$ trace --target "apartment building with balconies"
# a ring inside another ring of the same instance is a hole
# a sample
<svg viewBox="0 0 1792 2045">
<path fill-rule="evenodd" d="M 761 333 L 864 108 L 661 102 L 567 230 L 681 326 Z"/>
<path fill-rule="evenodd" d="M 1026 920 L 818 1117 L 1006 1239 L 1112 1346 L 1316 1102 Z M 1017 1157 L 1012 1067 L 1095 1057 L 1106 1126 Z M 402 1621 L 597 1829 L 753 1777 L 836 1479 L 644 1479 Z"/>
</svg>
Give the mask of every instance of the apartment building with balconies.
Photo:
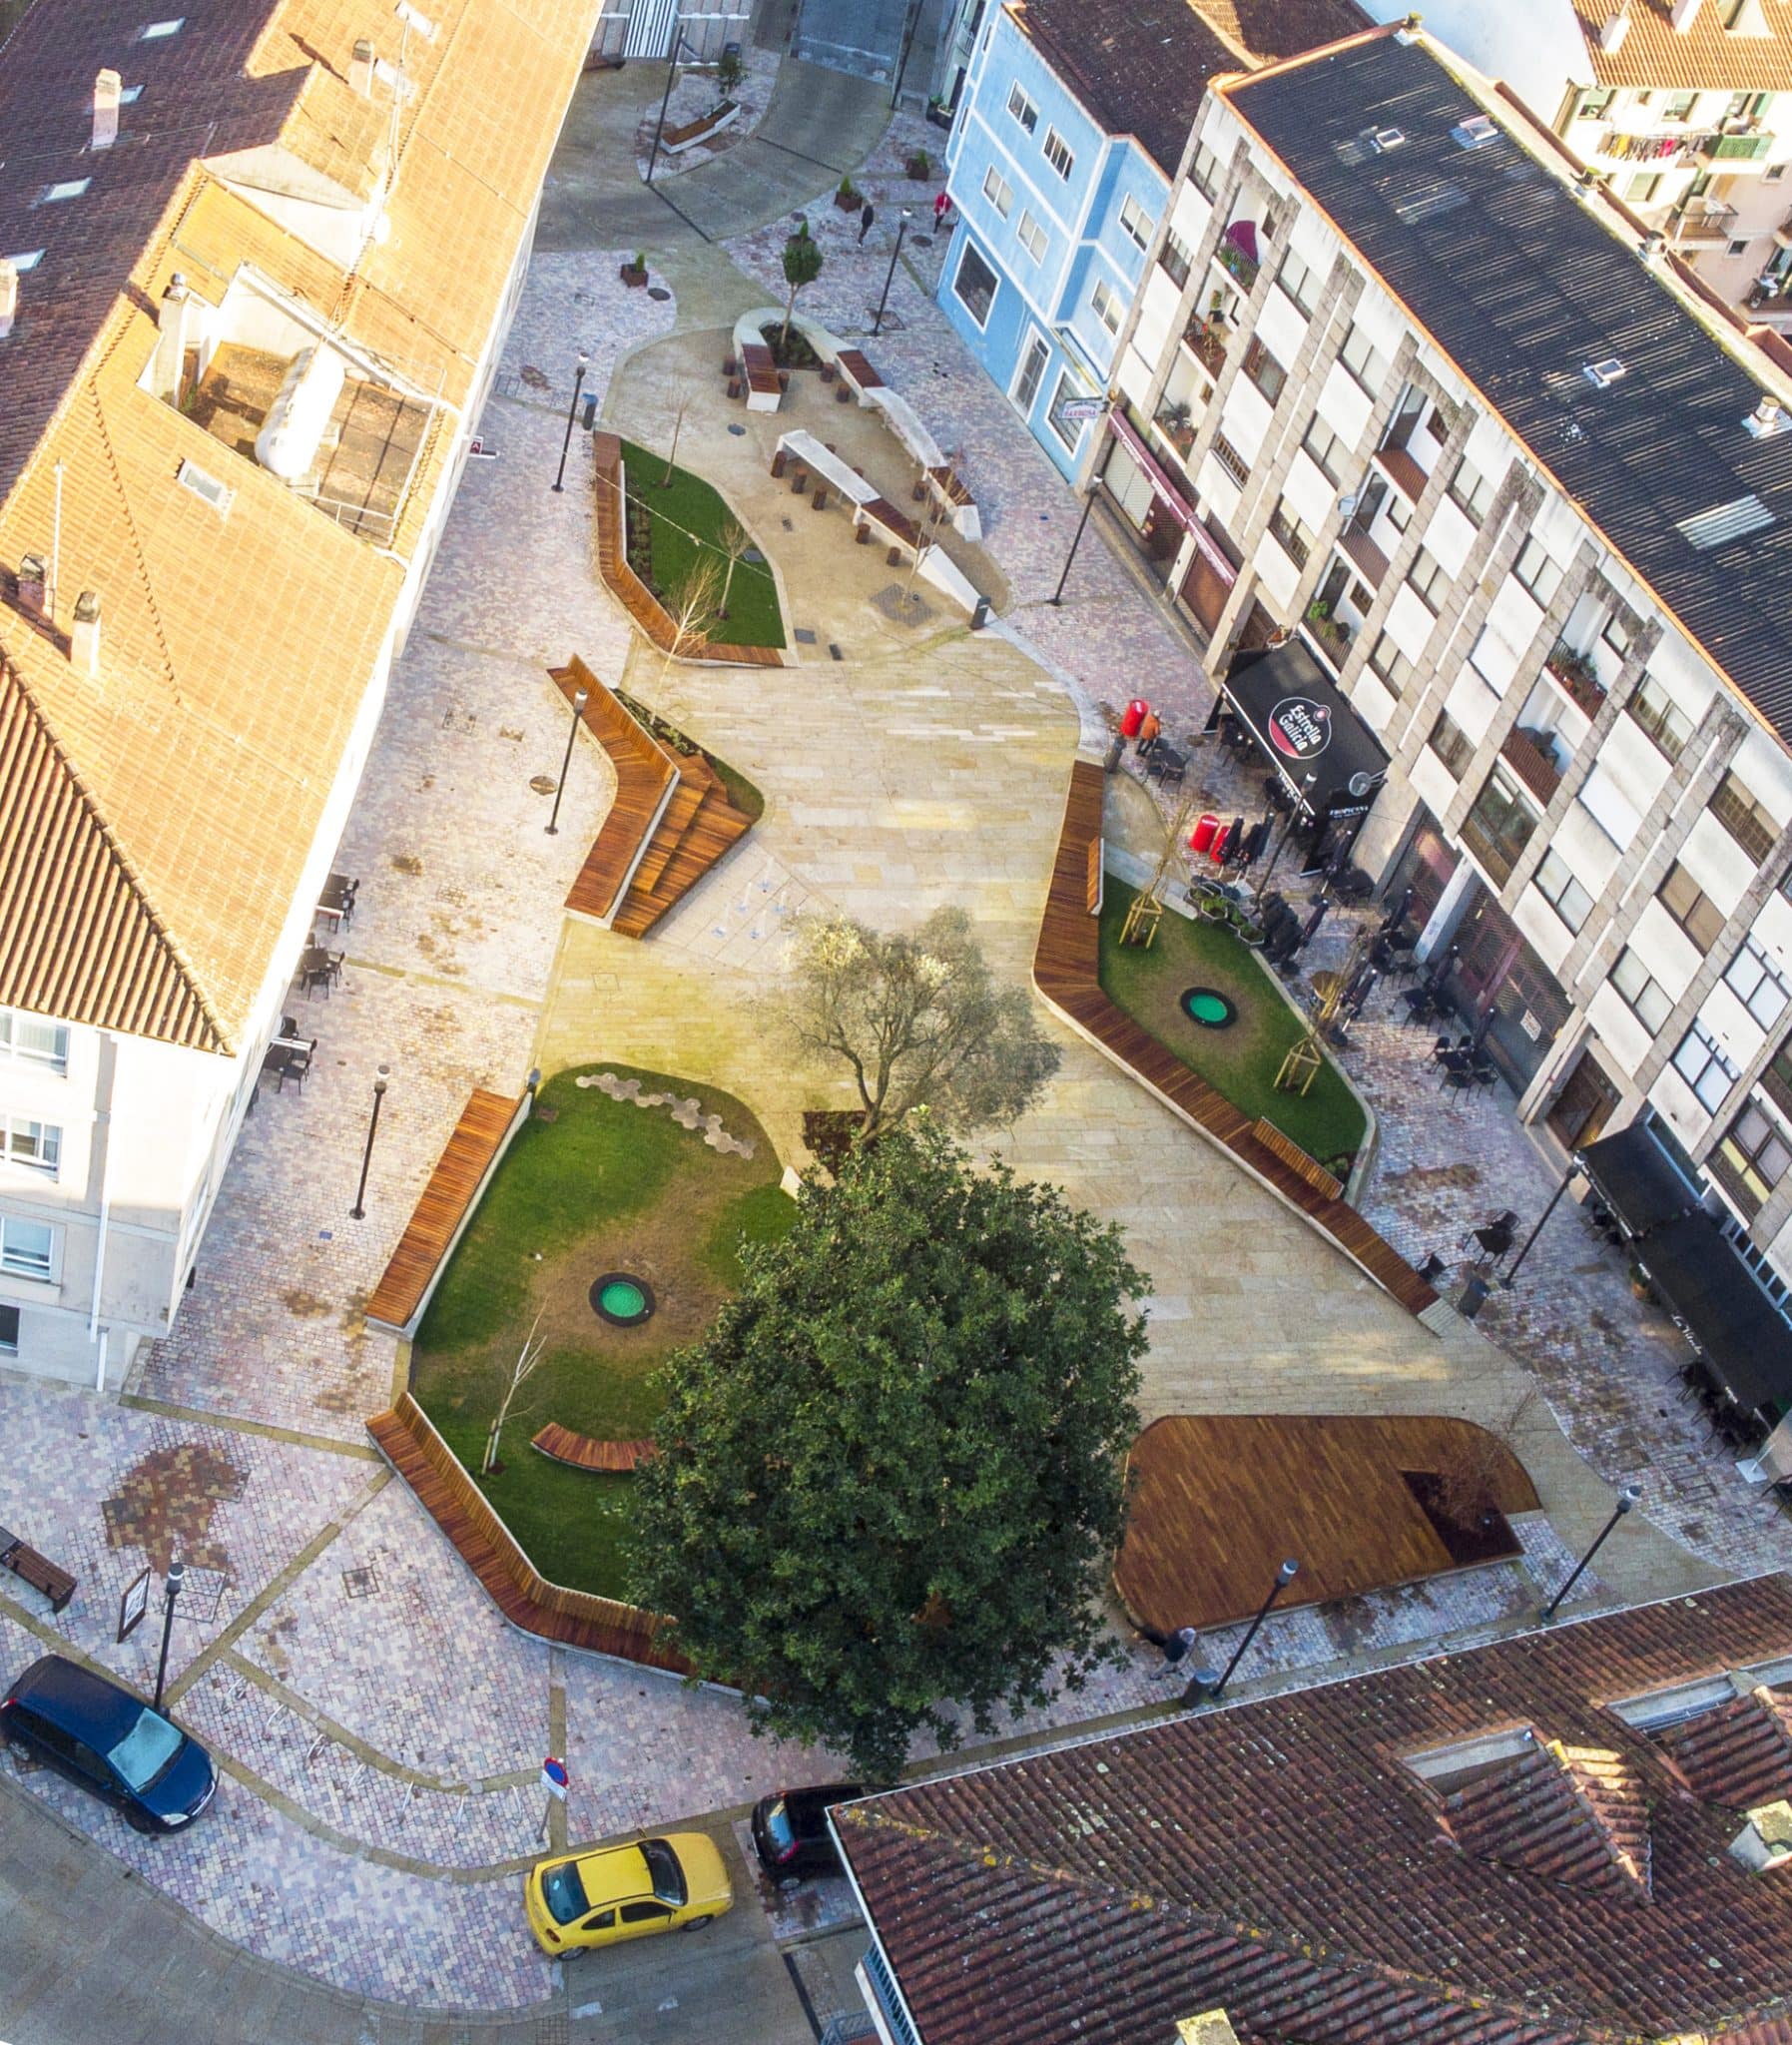
<svg viewBox="0 0 1792 2045">
<path fill-rule="evenodd" d="M 1778 1292 L 1792 1272 L 1792 379 L 1662 262 L 1638 221 L 1585 187 L 1545 133 L 1419 31 L 1380 30 L 1256 75 L 1216 83 L 1192 136 L 1120 354 L 1114 441 L 1091 465 L 1121 508 L 1146 490 L 1181 537 L 1165 590 L 1210 642 L 1209 668 L 1223 688 L 1238 648 L 1287 667 L 1287 686 L 1368 733 L 1387 766 L 1369 799 L 1317 824 L 1410 907 L 1465 1014 L 1483 1021 L 1521 1111 L 1568 1147 L 1645 1113 L 1687 1169 L 1720 1187 L 1738 1238 Z"/>
</svg>

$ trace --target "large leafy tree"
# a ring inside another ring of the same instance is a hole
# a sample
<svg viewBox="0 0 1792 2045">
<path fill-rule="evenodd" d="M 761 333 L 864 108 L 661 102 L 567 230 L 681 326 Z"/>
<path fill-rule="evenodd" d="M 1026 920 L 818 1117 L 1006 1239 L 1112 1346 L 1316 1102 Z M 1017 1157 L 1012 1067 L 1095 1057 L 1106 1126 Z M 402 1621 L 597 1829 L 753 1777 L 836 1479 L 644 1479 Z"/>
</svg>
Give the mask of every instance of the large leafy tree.
<svg viewBox="0 0 1792 2045">
<path fill-rule="evenodd" d="M 999 1708 L 1039 1706 L 1105 1659 L 1097 1597 L 1125 1527 L 1125 1453 L 1135 1433 L 1146 1280 L 1126 1259 L 1118 1229 L 1072 1209 L 1056 1189 L 1019 1181 L 1000 1163 L 981 1173 L 925 1117 L 853 1151 L 835 1184 L 806 1181 L 795 1226 L 783 1241 L 747 1250 L 747 1281 L 704 1340 L 669 1361 L 658 1455 L 638 1471 L 633 1579 L 641 1602 L 677 1616 L 677 1641 L 703 1676 L 742 1687 L 756 1729 L 836 1745 L 869 1780 L 893 1780 L 921 1728 L 952 1746 L 962 1713 L 987 1734 Z"/>
</svg>

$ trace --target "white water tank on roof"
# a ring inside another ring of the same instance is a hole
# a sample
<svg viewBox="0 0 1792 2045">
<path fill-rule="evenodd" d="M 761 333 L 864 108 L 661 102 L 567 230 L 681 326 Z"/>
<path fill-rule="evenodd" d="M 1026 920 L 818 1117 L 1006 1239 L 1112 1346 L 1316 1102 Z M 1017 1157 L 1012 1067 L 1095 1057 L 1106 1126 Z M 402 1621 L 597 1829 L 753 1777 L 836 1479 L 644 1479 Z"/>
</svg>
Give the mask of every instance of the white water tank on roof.
<svg viewBox="0 0 1792 2045">
<path fill-rule="evenodd" d="M 321 439 L 345 380 L 345 366 L 339 354 L 319 342 L 297 353 L 289 367 L 254 444 L 259 463 L 289 483 L 302 477 L 314 463 Z"/>
</svg>

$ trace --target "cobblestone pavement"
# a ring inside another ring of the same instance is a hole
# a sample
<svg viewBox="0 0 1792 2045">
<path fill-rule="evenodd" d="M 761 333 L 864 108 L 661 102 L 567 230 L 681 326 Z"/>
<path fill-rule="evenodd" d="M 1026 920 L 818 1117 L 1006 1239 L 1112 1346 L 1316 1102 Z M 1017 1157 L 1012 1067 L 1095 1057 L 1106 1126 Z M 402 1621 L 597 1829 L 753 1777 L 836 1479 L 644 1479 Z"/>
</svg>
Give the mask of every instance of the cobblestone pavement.
<svg viewBox="0 0 1792 2045">
<path fill-rule="evenodd" d="M 741 51 L 742 78 L 730 96 L 741 111 L 736 121 L 711 140 L 705 140 L 674 156 L 662 148 L 653 167 L 656 184 L 675 182 L 682 173 L 724 156 L 754 133 L 767 108 L 780 68 L 780 53 L 749 45 Z M 667 132 L 709 115 L 720 97 L 713 70 L 692 68 L 682 71 L 662 111 Z M 645 181 L 653 154 L 654 137 L 662 115 L 661 104 L 655 100 L 640 121 L 633 140 L 637 174 Z"/>
</svg>

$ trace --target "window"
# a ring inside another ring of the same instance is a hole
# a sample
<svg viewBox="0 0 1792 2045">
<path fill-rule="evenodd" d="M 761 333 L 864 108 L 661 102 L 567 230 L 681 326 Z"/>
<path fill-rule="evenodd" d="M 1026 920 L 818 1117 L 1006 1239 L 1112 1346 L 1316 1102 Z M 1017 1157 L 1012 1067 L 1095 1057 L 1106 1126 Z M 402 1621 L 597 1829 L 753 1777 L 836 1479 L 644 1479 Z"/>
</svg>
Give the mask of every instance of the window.
<svg viewBox="0 0 1792 2045">
<path fill-rule="evenodd" d="M 1054 128 L 1048 128 L 1043 148 L 1046 161 L 1062 180 L 1069 182 L 1074 166 L 1074 155 Z"/>
<path fill-rule="evenodd" d="M 1398 647 L 1386 631 L 1379 635 L 1369 656 L 1369 666 L 1387 685 L 1396 697 L 1402 695 L 1414 672 L 1412 663 Z"/>
<path fill-rule="evenodd" d="M 1740 258 L 1748 255 L 1751 245 L 1750 238 L 1737 238 L 1729 241 L 1726 247 L 1726 255 L 1731 258 Z"/>
<path fill-rule="evenodd" d="M 1196 149 L 1189 171 L 1190 182 L 1211 202 L 1215 200 L 1223 169 L 1220 159 L 1206 144 L 1199 144 Z"/>
<path fill-rule="evenodd" d="M 1572 933 L 1579 934 L 1593 908 L 1593 897 L 1574 876 L 1559 852 L 1551 848 L 1545 855 L 1536 872 L 1534 885 Z"/>
<path fill-rule="evenodd" d="M 623 1904 L 619 1913 L 621 1922 L 625 1924 L 647 1923 L 661 1921 L 673 1914 L 665 1904 L 655 1901 L 636 1901 Z"/>
<path fill-rule="evenodd" d="M 1600 637 L 1621 660 L 1627 656 L 1630 644 L 1630 632 L 1620 617 L 1614 612 L 1604 625 Z"/>
<path fill-rule="evenodd" d="M 1157 258 L 1158 263 L 1179 290 L 1186 285 L 1192 267 L 1193 251 L 1172 227 L 1167 230 Z"/>
<path fill-rule="evenodd" d="M 1007 112 L 1029 135 L 1035 132 L 1038 115 L 1037 106 L 1016 81 L 1011 87 L 1007 102 Z"/>
<path fill-rule="evenodd" d="M 1646 206 L 1654 200 L 1663 183 L 1662 174 L 1649 172 L 1631 174 L 1625 181 L 1622 193 L 1624 200 L 1630 204 Z"/>
<path fill-rule="evenodd" d="M 1378 395 L 1388 376 L 1388 364 L 1385 358 L 1376 350 L 1359 325 L 1354 324 L 1346 337 L 1339 358 L 1355 379 L 1372 397 Z"/>
<path fill-rule="evenodd" d="M 1051 401 L 1048 417 L 1052 432 L 1067 449 L 1075 450 L 1084 426 L 1079 422 L 1066 422 L 1057 415 L 1064 400 L 1085 395 L 1068 370 L 1060 371 Z"/>
<path fill-rule="evenodd" d="M 1743 1003 L 1755 1021 L 1765 1029 L 1775 1025 L 1787 1006 L 1789 992 L 1783 969 L 1766 952 L 1751 933 L 1724 974 L 1725 982 Z"/>
<path fill-rule="evenodd" d="M 1517 784 L 1497 765 L 1491 773 L 1464 824 L 1463 841 L 1497 884 L 1504 885 L 1535 832 L 1537 817 L 1520 792 Z"/>
<path fill-rule="evenodd" d="M 1153 218 L 1133 195 L 1129 194 L 1123 202 L 1119 216 L 1120 229 L 1143 251 L 1147 248 L 1155 225 Z"/>
<path fill-rule="evenodd" d="M 1670 763 L 1679 759 L 1692 734 L 1692 722 L 1672 701 L 1662 683 L 1645 672 L 1626 706 L 1626 712 Z"/>
<path fill-rule="evenodd" d="M 60 1127 L 13 1115 L 0 1116 L 0 1152 L 7 1162 L 43 1172 L 54 1178 L 59 1165 L 62 1134 Z"/>
<path fill-rule="evenodd" d="M 1285 256 L 1277 273 L 1276 282 L 1302 314 L 1310 318 L 1314 310 L 1320 283 L 1311 268 L 1291 249 Z"/>
<path fill-rule="evenodd" d="M 1309 425 L 1302 445 L 1328 480 L 1334 484 L 1338 484 L 1352 451 L 1317 413 Z"/>
<path fill-rule="evenodd" d="M 1615 98 L 1615 89 L 1605 88 L 1587 92 L 1582 95 L 1578 111 L 1578 118 L 1588 120 L 1600 120 L 1606 117 Z"/>
<path fill-rule="evenodd" d="M 998 284 L 996 274 L 972 244 L 966 241 L 954 278 L 953 290 L 979 329 L 987 325 Z"/>
<path fill-rule="evenodd" d="M 1253 335 L 1246 351 L 1243 362 L 1243 372 L 1273 406 L 1278 400 L 1286 381 L 1286 375 L 1281 365 L 1257 338 Z"/>
<path fill-rule="evenodd" d="M 1775 822 L 1733 772 L 1728 772 L 1717 789 L 1710 804 L 1711 813 L 1724 827 L 1747 856 L 1757 864 L 1765 859 L 1779 834 Z"/>
<path fill-rule="evenodd" d="M 1409 571 L 1408 578 L 1410 584 L 1429 610 L 1437 615 L 1450 588 L 1452 579 L 1426 548 L 1422 545 Z"/>
<path fill-rule="evenodd" d="M 1284 499 L 1279 499 L 1269 521 L 1269 531 L 1298 566 L 1306 566 L 1314 539 L 1313 533 L 1305 527 Z"/>
<path fill-rule="evenodd" d="M 1235 447 L 1220 433 L 1216 432 L 1211 445 L 1211 451 L 1217 463 L 1230 478 L 1241 487 L 1248 481 L 1250 470 L 1249 465 Z M 1788 894 L 1792 894 L 1792 872 L 1787 877 Z"/>
<path fill-rule="evenodd" d="M 48 1022 L 16 1010 L 0 1009 L 0 1056 L 37 1064 L 59 1073 L 66 1073 L 70 1041 L 69 1026 Z"/>
<path fill-rule="evenodd" d="M 91 179 L 83 178 L 51 184 L 45 188 L 40 196 L 40 203 L 58 203 L 76 199 L 87 191 L 91 183 Z"/>
<path fill-rule="evenodd" d="M 1792 1144 L 1764 1108 L 1751 1099 L 1734 1119 L 1714 1152 L 1723 1176 L 1752 1215 L 1765 1203 L 1792 1165 Z"/>
<path fill-rule="evenodd" d="M 1091 294 L 1090 307 L 1096 318 L 1110 335 L 1118 334 L 1125 304 L 1120 295 L 1104 280 L 1098 280 Z"/>
<path fill-rule="evenodd" d="M 17 1355 L 19 1351 L 20 1325 L 20 1310 L 16 1306 L 0 1304 L 0 1354 Z"/>
<path fill-rule="evenodd" d="M 1446 711 L 1439 715 L 1427 742 L 1429 747 L 1440 759 L 1453 776 L 1460 781 L 1466 773 L 1474 757 L 1475 745 Z"/>
<path fill-rule="evenodd" d="M 1045 231 L 1028 210 L 1023 209 L 1017 229 L 1017 237 L 1025 251 L 1035 263 L 1042 262 L 1049 247 L 1049 239 Z"/>
<path fill-rule="evenodd" d="M 52 1274 L 54 1235 L 49 1224 L 8 1215 L 0 1215 L 0 1269 L 17 1276 L 48 1281 Z"/>
<path fill-rule="evenodd" d="M 1720 1107 L 1739 1073 L 1701 1022 L 1695 1022 L 1673 1054 L 1672 1062 L 1702 1105 L 1714 1113 Z"/>
<path fill-rule="evenodd" d="M 41 262 L 45 253 L 42 248 L 18 253 L 6 259 L 17 274 L 23 275 L 35 269 Z"/>
<path fill-rule="evenodd" d="M 1652 1037 L 1665 1025 L 1671 1014 L 1673 1004 L 1631 948 L 1627 948 L 1619 955 L 1610 975 L 1610 985 Z"/>
<path fill-rule="evenodd" d="M 137 40 L 144 41 L 164 39 L 177 35 L 184 25 L 184 16 L 153 22 L 141 28 Z"/>
<path fill-rule="evenodd" d="M 1005 220 L 1010 213 L 1014 197 L 1012 187 L 992 164 L 986 172 L 982 190 L 984 196 L 999 215 Z"/>
<path fill-rule="evenodd" d="M 1012 393 L 1015 402 L 1023 414 L 1029 414 L 1036 398 L 1049 357 L 1049 349 L 1041 337 L 1033 334 Z"/>
<path fill-rule="evenodd" d="M 1493 481 L 1465 460 L 1459 462 L 1448 488 L 1449 496 L 1477 527 L 1483 523 L 1491 511 L 1494 494 Z"/>
<path fill-rule="evenodd" d="M 1721 935 L 1725 919 L 1679 862 L 1675 861 L 1658 892 L 1658 899 L 1671 918 L 1684 931 L 1701 954 L 1708 953 Z"/>
<path fill-rule="evenodd" d="M 1527 537 L 1513 566 L 1513 576 L 1543 609 L 1547 609 L 1560 585 L 1563 573 L 1536 539 Z"/>
<path fill-rule="evenodd" d="M 1670 95 L 1662 109 L 1662 120 L 1669 122 L 1685 122 L 1690 118 L 1697 96 L 1691 92 L 1683 92 Z"/>
</svg>

